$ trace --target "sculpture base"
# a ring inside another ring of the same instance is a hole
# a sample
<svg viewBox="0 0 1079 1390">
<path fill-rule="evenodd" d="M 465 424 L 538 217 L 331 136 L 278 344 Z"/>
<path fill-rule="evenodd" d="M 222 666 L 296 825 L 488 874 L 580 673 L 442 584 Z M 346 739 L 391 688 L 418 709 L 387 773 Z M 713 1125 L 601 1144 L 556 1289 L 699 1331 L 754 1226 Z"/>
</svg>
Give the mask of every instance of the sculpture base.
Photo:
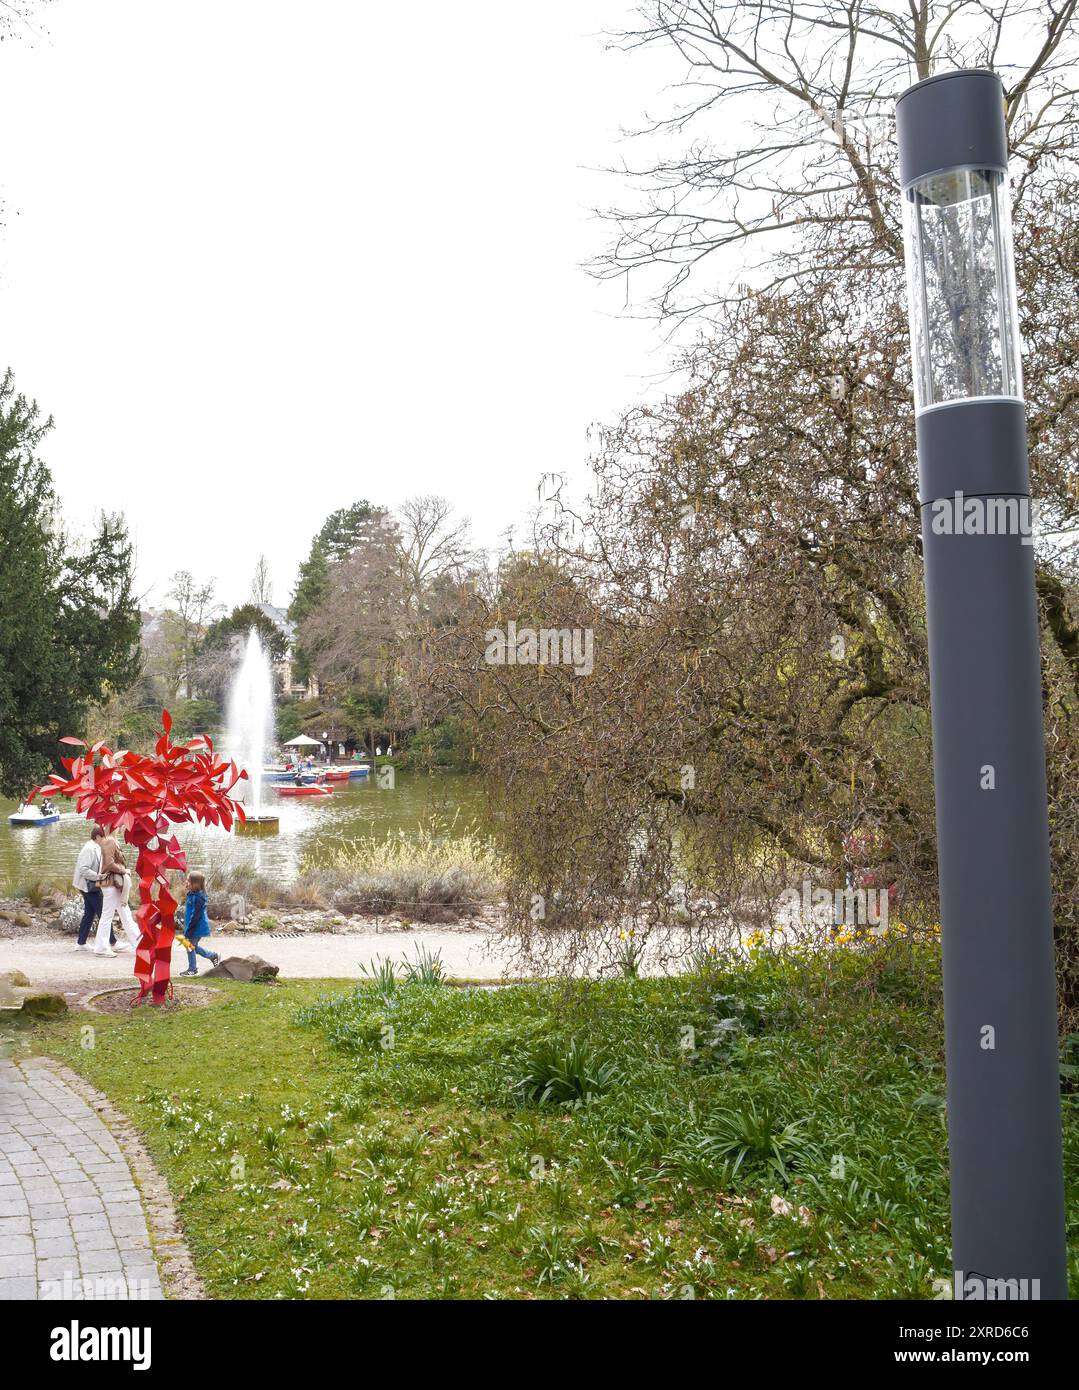
<svg viewBox="0 0 1079 1390">
<path fill-rule="evenodd" d="M 276 835 L 279 830 L 279 816 L 260 816 L 258 817 L 248 817 L 246 821 L 242 823 L 238 821 L 235 826 L 236 834 L 244 836 L 257 836 Z"/>
</svg>

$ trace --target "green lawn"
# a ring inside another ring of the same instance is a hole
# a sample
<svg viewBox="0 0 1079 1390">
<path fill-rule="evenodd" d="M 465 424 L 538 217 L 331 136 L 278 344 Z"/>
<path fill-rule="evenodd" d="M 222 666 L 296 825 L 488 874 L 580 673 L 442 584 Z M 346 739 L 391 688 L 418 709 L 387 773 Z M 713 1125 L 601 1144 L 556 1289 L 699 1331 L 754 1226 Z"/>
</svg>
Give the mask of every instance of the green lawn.
<svg viewBox="0 0 1079 1390">
<path fill-rule="evenodd" d="M 385 998 L 371 985 L 298 981 L 274 987 L 220 984 L 226 1003 L 167 1015 L 144 1008 L 123 1019 L 82 1015 L 40 1029 L 39 1044 L 102 1088 L 139 1126 L 176 1196 L 193 1255 L 212 1296 L 226 1298 L 632 1297 L 699 1298 L 932 1297 L 932 1279 L 948 1272 L 946 1157 L 939 1013 L 934 960 L 889 948 L 800 962 L 769 959 L 685 979 L 472 990 L 409 983 Z M 1070 1096 L 1066 1108 L 1069 1210 L 1077 1213 L 1079 1126 Z M 93 1022 L 94 1047 L 83 1048 L 79 1031 Z"/>
</svg>

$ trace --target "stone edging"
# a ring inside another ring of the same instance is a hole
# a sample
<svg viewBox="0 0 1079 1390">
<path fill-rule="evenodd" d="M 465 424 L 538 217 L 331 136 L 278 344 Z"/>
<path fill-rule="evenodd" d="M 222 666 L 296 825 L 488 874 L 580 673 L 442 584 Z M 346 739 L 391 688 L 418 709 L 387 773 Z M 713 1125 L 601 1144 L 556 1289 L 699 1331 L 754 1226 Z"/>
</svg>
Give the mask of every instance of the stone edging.
<svg viewBox="0 0 1079 1390">
<path fill-rule="evenodd" d="M 152 1248 L 158 1265 L 163 1290 L 167 1298 L 202 1300 L 207 1298 L 204 1286 L 195 1268 L 183 1236 L 183 1231 L 166 1181 L 157 1168 L 133 1123 L 114 1106 L 109 1099 L 70 1068 L 52 1058 L 40 1056 L 32 1060 L 38 1065 L 44 1065 L 57 1075 L 91 1107 L 114 1136 L 127 1161 L 141 1196 Z"/>
<path fill-rule="evenodd" d="M 136 987 L 133 983 L 120 986 L 102 988 L 96 987 L 80 995 L 72 1007 L 75 1011 L 102 1013 L 107 1012 L 96 1007 L 95 1001 L 108 995 L 121 994 L 131 994 Z M 185 991 L 199 990 L 205 992 L 206 998 L 194 1007 L 209 1007 L 226 1002 L 228 997 L 225 993 L 206 986 L 196 985 L 177 985 L 177 989 Z M 155 1007 L 148 1003 L 148 996 L 147 1003 L 137 1007 Z"/>
</svg>

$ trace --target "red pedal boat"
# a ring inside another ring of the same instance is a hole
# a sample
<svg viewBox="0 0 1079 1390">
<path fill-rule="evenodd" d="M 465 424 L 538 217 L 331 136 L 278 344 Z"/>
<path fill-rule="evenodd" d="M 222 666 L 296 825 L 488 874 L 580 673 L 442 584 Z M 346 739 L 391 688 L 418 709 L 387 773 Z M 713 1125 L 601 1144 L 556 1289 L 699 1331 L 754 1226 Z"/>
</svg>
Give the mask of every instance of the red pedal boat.
<svg viewBox="0 0 1079 1390">
<path fill-rule="evenodd" d="M 278 795 L 295 797 L 306 796 L 324 796 L 332 794 L 334 787 L 327 785 L 318 785 L 312 784 L 299 786 L 278 784 L 274 786 L 274 790 Z"/>
</svg>

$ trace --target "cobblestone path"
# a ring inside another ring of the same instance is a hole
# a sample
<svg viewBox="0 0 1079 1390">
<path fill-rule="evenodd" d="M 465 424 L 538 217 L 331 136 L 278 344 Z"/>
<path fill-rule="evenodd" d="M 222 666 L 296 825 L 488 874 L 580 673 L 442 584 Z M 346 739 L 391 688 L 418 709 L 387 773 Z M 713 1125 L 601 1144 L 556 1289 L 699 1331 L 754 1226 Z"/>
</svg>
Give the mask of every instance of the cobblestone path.
<svg viewBox="0 0 1079 1390">
<path fill-rule="evenodd" d="M 0 1059 L 0 1300 L 39 1299 L 162 1298 L 161 1284 L 151 1247 L 142 1202 L 126 1160 L 113 1135 L 90 1106 L 47 1067 Z"/>
</svg>

